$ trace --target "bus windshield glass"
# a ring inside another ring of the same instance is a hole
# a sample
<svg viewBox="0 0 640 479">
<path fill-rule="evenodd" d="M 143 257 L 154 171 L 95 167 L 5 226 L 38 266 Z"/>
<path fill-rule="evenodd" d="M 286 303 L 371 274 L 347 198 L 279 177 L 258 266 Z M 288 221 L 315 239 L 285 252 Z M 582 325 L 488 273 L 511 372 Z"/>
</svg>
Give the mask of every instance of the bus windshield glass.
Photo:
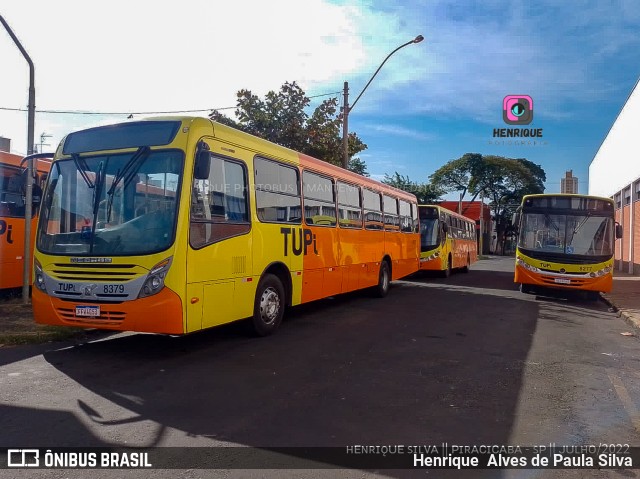
<svg viewBox="0 0 640 479">
<path fill-rule="evenodd" d="M 614 222 L 612 217 L 594 216 L 585 212 L 579 214 L 524 213 L 519 236 L 519 247 L 524 249 L 545 252 L 574 255 L 593 256 L 613 255 L 613 241 Z"/>
<path fill-rule="evenodd" d="M 437 208 L 429 208 L 419 207 L 420 221 L 421 247 L 422 252 L 433 249 L 439 245 L 439 214 Z"/>
<path fill-rule="evenodd" d="M 152 151 L 145 147 L 133 152 L 85 157 L 74 154 L 72 158 L 56 161 L 52 167 L 49 182 L 43 202 L 37 243 L 40 250 L 50 254 L 79 255 L 138 255 L 158 252 L 166 249 L 173 243 L 178 203 L 178 194 L 183 164 L 183 153 L 176 150 Z"/>
</svg>

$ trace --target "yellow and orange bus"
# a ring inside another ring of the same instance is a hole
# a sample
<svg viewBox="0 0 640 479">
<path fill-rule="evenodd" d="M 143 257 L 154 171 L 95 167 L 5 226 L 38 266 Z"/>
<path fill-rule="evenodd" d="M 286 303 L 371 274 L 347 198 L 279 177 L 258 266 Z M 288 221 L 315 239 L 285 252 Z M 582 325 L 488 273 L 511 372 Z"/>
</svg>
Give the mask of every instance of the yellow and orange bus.
<svg viewBox="0 0 640 479">
<path fill-rule="evenodd" d="M 418 268 L 419 242 L 417 201 L 413 195 L 204 118 L 171 117 L 123 123 L 69 133 L 58 147 L 43 200 L 35 247 L 33 305 L 36 323 L 181 335 L 246 318 L 258 335 L 268 335 L 278 327 L 286 307 L 369 287 L 379 296 L 387 295 L 390 281 L 414 273 Z"/>
<path fill-rule="evenodd" d="M 420 270 L 439 272 L 443 277 L 448 277 L 455 268 L 467 273 L 472 265 L 478 258 L 477 250 L 476 227 L 475 221 L 437 205 L 419 205 L 420 235 L 421 233 Z"/>
<path fill-rule="evenodd" d="M 25 247 L 25 182 L 27 171 L 23 164 L 21 156 L 0 151 L 0 290 L 22 287 L 23 281 L 23 270 Z M 37 217 L 38 205 L 40 198 L 40 192 L 49 172 L 50 161 L 34 161 L 34 181 L 31 235 L 31 247 L 33 247 Z"/>
<path fill-rule="evenodd" d="M 523 293 L 537 293 L 549 288 L 565 290 L 585 290 L 592 299 L 597 299 L 600 292 L 609 292 L 612 287 L 614 245 L 615 239 L 622 236 L 621 226 L 615 223 L 613 199 L 585 195 L 569 194 L 541 194 L 524 196 L 520 207 L 514 217 L 514 223 L 518 228 L 518 238 L 514 282 L 519 283 Z"/>
</svg>

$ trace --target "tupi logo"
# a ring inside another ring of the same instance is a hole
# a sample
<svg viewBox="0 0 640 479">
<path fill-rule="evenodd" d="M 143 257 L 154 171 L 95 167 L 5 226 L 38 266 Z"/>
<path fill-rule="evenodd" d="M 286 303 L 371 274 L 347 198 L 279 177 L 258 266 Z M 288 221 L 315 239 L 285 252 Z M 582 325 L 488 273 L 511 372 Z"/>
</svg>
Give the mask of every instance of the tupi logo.
<svg viewBox="0 0 640 479">
<path fill-rule="evenodd" d="M 316 235 L 309 229 L 282 227 L 281 230 L 284 240 L 284 255 L 288 257 L 289 247 L 289 235 L 291 238 L 291 250 L 294 255 L 298 256 L 302 254 L 307 255 L 308 249 L 309 246 L 313 245 L 313 251 L 316 255 L 318 254 L 316 242 Z"/>
</svg>

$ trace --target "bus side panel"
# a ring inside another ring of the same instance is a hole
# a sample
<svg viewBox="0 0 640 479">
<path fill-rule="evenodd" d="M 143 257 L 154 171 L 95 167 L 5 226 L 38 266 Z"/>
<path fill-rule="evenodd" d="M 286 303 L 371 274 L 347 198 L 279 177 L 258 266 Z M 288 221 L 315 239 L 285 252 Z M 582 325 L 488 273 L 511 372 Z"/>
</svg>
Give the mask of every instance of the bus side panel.
<svg viewBox="0 0 640 479">
<path fill-rule="evenodd" d="M 342 293 L 358 290 L 360 282 L 360 276 L 363 275 L 364 264 L 360 257 L 358 249 L 358 241 L 363 232 L 357 229 L 343 228 L 339 228 L 338 234 L 340 245 L 340 267 L 342 271 L 342 287 L 341 291 Z"/>
<path fill-rule="evenodd" d="M 373 230 L 369 231 L 365 230 L 362 234 L 363 240 L 361 244 L 356 244 L 355 247 L 358 254 L 359 262 L 366 266 L 361 269 L 361 273 L 359 279 L 359 288 L 364 288 L 377 285 L 379 277 L 380 263 L 385 253 L 384 231 Z"/>
<path fill-rule="evenodd" d="M 251 281 L 253 288 L 235 288 L 236 281 L 253 276 L 252 262 L 250 254 L 252 241 L 251 234 L 247 233 L 239 236 L 225 239 L 196 250 L 189 245 L 187 255 L 187 289 L 194 292 L 196 298 L 202 301 L 202 309 L 200 325 L 198 328 L 198 306 L 194 306 L 195 318 L 188 317 L 187 331 L 193 331 L 231 322 L 238 318 L 247 317 L 252 314 L 253 296 L 255 287 Z M 210 229 L 223 229 L 225 224 L 209 224 Z M 192 297 L 190 293 L 187 299 L 191 301 Z"/>
<path fill-rule="evenodd" d="M 393 279 L 401 278 L 413 273 L 419 269 L 420 247 L 420 239 L 419 234 L 413 233 L 400 233 L 400 256 L 396 257 L 404 259 L 395 259 L 393 266 Z"/>
<path fill-rule="evenodd" d="M 290 270 L 293 290 L 292 295 L 292 305 L 300 304 L 302 300 L 303 264 L 304 240 L 303 225 L 262 223 L 255 217 L 253 217 L 254 226 L 252 230 L 252 262 L 257 282 L 265 270 L 273 263 L 282 263 Z M 255 298 L 251 297 L 250 301 L 252 306 Z M 311 246 L 307 245 L 308 252 Z"/>
<path fill-rule="evenodd" d="M 384 231 L 384 251 L 383 255 L 388 255 L 391 259 L 391 267 L 392 279 L 399 279 L 399 271 L 401 267 L 398 260 L 401 256 L 402 252 L 402 234 L 398 231 Z M 380 260 L 383 259 L 381 255 Z"/>
<path fill-rule="evenodd" d="M 338 232 L 336 227 L 318 227 L 308 226 L 303 229 L 302 237 L 303 277 L 302 303 L 341 293 L 342 288 L 342 271 L 339 267 L 338 255 L 339 253 Z M 295 241 L 300 244 L 300 239 Z"/>
<path fill-rule="evenodd" d="M 0 289 L 9 288 L 17 288 L 23 286 L 24 244 L 25 224 L 24 219 L 9 217 L 0 217 Z M 33 258 L 33 247 L 37 222 L 35 217 L 31 223 L 30 257 Z"/>
</svg>

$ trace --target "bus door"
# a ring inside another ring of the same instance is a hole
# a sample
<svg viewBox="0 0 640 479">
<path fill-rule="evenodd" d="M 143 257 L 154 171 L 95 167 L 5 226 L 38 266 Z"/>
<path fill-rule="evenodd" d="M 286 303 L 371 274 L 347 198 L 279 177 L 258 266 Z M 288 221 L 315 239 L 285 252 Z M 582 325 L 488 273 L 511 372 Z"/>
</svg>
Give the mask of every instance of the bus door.
<svg viewBox="0 0 640 479">
<path fill-rule="evenodd" d="M 249 211 L 248 179 L 249 171 L 244 162 L 215 153 L 216 144 L 211 143 L 210 149 L 202 149 L 200 155 L 211 157 L 207 176 L 193 179 L 190 186 L 191 194 L 187 259 L 187 298 L 202 298 L 201 302 L 188 302 L 187 331 L 193 331 L 229 322 L 243 316 L 250 316 L 253 311 L 253 294 L 255 287 L 252 282 L 253 268 L 251 256 L 251 225 Z M 233 147 L 237 155 L 239 148 Z"/>
</svg>

